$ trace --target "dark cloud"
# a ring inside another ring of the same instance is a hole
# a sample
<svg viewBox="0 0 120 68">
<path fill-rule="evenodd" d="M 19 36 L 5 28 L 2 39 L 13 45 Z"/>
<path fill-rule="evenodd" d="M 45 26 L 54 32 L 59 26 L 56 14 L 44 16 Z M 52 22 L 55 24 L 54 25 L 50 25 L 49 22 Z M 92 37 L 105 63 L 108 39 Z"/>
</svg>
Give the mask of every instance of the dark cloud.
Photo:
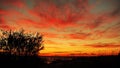
<svg viewBox="0 0 120 68">
<path fill-rule="evenodd" d="M 118 16 L 119 15 L 120 17 L 120 0 L 112 0 L 113 4 L 115 7 L 115 8 L 111 14 L 111 16 Z"/>
<path fill-rule="evenodd" d="M 0 3 L 0 8 L 7 10 L 9 10 L 11 8 L 12 9 L 16 7 L 18 8 L 22 8 L 26 5 L 25 4 L 24 0 L 1 0 Z"/>
<path fill-rule="evenodd" d="M 110 15 L 113 16 L 120 16 L 120 7 L 117 8 L 113 11 L 112 11 Z M 119 6 L 120 6 L 120 5 L 119 4 Z"/>
</svg>

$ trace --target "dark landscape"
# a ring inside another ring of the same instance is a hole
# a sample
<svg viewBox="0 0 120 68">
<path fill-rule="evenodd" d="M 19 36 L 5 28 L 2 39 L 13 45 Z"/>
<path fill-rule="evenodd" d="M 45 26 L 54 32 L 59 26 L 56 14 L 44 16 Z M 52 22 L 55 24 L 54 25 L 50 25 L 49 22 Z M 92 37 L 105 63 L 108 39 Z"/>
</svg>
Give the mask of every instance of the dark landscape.
<svg viewBox="0 0 120 68">
<path fill-rule="evenodd" d="M 29 68 L 27 67 L 34 68 L 119 68 L 120 66 L 120 55 L 116 56 L 104 56 L 88 57 L 71 57 L 63 56 L 65 57 L 61 56 L 40 56 L 42 57 L 34 56 L 17 56 L 5 55 L 7 54 L 3 55 L 4 54 L 0 55 L 0 66 L 4 68 L 8 68 L 7 67 L 11 68 L 15 67 L 14 68 L 20 67 L 21 68 L 25 67 Z"/>
</svg>

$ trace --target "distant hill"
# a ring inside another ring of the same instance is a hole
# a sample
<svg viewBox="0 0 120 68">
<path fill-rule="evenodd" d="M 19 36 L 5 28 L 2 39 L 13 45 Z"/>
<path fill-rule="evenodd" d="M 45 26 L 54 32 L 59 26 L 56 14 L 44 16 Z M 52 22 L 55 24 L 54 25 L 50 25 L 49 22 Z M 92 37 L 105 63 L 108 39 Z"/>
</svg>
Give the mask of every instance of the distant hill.
<svg viewBox="0 0 120 68">
<path fill-rule="evenodd" d="M 0 65 L 4 67 L 5 68 L 14 68 L 21 67 L 21 68 L 25 67 L 30 68 L 28 67 L 32 68 L 30 67 L 35 68 L 120 68 L 120 56 L 103 56 L 87 57 L 71 57 L 73 56 L 69 57 L 55 56 L 54 57 L 50 56 L 52 57 L 46 56 L 47 57 L 43 56 L 42 57 L 38 56 L 17 56 L 6 54 L 1 54 L 0 52 Z"/>
</svg>

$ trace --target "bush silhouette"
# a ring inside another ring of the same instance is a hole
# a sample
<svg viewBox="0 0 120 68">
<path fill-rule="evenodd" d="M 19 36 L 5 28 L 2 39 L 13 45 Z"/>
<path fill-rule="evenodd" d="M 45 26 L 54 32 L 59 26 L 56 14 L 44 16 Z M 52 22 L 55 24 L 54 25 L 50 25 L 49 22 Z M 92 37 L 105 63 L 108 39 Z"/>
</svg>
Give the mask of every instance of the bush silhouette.
<svg viewBox="0 0 120 68">
<path fill-rule="evenodd" d="M 26 56 L 34 55 L 38 55 L 38 52 L 44 48 L 43 43 L 42 45 L 43 40 L 42 42 L 43 36 L 38 33 L 35 34 L 25 33 L 23 29 L 19 31 L 15 31 L 9 30 L 10 31 L 1 30 L 0 33 L 1 33 L 0 36 L 0 49 L 2 53 L 6 53 L 12 55 L 17 55 L 19 56 L 24 55 L 22 56 L 28 55 Z"/>
</svg>

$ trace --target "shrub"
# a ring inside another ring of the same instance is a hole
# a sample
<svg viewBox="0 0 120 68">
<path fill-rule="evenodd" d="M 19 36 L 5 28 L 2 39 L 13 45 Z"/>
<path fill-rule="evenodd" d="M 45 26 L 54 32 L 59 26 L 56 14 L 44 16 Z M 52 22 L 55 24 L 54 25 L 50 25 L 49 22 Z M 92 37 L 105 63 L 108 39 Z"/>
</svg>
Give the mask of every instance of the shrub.
<svg viewBox="0 0 120 68">
<path fill-rule="evenodd" d="M 42 42 L 43 36 L 38 33 L 35 34 L 25 33 L 23 29 L 19 31 L 15 31 L 9 30 L 10 31 L 1 30 L 0 33 L 1 33 L 0 36 L 0 49 L 2 53 L 8 53 L 12 55 L 19 55 L 17 56 L 24 55 L 38 55 L 39 51 L 43 49 L 44 47 L 42 43 L 43 41 Z"/>
</svg>

